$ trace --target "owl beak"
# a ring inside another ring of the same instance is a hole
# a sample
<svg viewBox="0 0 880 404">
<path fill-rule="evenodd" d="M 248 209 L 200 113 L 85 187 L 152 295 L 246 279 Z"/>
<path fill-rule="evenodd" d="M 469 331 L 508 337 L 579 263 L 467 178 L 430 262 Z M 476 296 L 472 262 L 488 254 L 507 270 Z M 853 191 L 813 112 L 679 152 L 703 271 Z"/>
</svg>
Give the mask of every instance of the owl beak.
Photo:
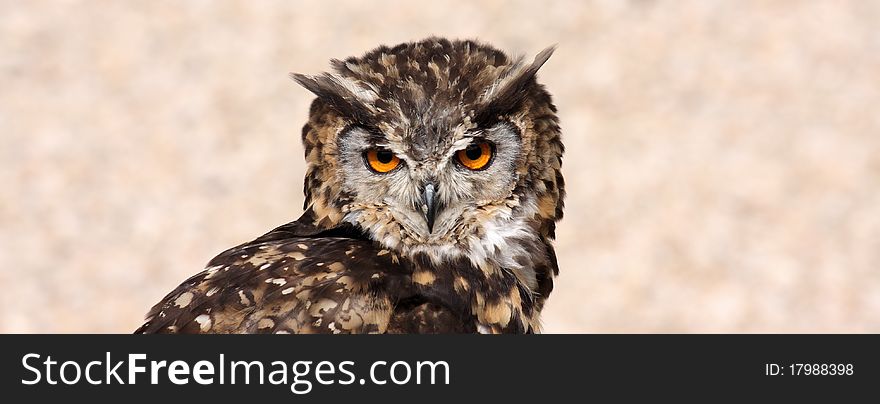
<svg viewBox="0 0 880 404">
<path fill-rule="evenodd" d="M 424 213 L 428 228 L 430 234 L 433 230 L 434 221 L 437 209 L 436 196 L 436 187 L 431 183 L 429 183 L 424 186 L 423 193 L 424 209 L 425 209 Z"/>
</svg>

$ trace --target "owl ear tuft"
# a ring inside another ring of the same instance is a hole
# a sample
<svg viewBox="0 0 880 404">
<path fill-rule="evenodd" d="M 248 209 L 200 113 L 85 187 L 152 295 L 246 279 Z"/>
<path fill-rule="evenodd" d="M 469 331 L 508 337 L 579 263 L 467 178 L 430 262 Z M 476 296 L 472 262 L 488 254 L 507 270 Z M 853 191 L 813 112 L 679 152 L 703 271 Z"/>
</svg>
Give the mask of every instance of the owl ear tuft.
<svg viewBox="0 0 880 404">
<path fill-rule="evenodd" d="M 475 121 L 479 124 L 489 124 L 494 121 L 500 116 L 510 113 L 516 110 L 524 99 L 529 95 L 528 88 L 535 83 L 535 77 L 538 71 L 550 57 L 556 49 L 556 45 L 552 45 L 539 53 L 531 64 L 520 68 L 500 79 L 498 83 L 485 93 L 484 98 L 475 116 Z"/>
<path fill-rule="evenodd" d="M 375 100 L 376 96 L 374 92 L 362 88 L 355 83 L 345 78 L 335 74 L 325 73 L 315 76 L 294 73 L 290 73 L 290 77 L 338 112 L 358 123 L 367 125 L 371 124 L 374 110 L 370 105 Z"/>
</svg>

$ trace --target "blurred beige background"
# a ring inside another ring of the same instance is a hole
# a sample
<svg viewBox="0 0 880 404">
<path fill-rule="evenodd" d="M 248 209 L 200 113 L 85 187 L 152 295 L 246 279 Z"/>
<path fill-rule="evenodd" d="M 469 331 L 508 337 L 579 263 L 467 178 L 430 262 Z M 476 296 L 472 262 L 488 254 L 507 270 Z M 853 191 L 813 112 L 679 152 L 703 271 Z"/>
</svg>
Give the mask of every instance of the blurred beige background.
<svg viewBox="0 0 880 404">
<path fill-rule="evenodd" d="M 540 74 L 559 107 L 567 150 L 564 166 L 569 194 L 557 242 L 561 273 L 545 314 L 546 332 L 880 332 L 880 1 L 693 1 L 441 2 L 219 2 L 1 1 L 0 11 L 0 332 L 131 332 L 151 305 L 223 249 L 253 238 L 300 215 L 304 167 L 299 135 L 312 96 L 287 78 L 288 71 L 314 73 L 327 69 L 329 59 L 361 54 L 375 46 L 419 39 L 430 34 L 482 39 L 508 51 L 529 56 L 556 42 L 559 49 Z"/>
</svg>

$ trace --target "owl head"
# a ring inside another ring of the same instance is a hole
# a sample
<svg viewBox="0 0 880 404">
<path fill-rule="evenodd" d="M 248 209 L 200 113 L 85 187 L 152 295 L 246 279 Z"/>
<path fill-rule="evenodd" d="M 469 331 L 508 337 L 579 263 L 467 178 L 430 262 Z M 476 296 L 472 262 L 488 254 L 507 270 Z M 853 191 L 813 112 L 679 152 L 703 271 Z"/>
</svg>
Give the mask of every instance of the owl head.
<svg viewBox="0 0 880 404">
<path fill-rule="evenodd" d="M 562 217 L 564 186 L 560 170 L 563 151 L 556 112 L 549 93 L 534 78 L 554 49 L 543 50 L 531 63 L 513 59 L 493 47 L 472 41 L 452 41 L 440 38 L 431 38 L 421 41 L 374 49 L 363 56 L 331 61 L 333 71 L 315 76 L 292 74 L 293 79 L 317 96 L 312 104 L 309 121 L 302 130 L 308 168 L 305 183 L 305 209 L 310 210 L 318 227 L 331 228 L 345 222 L 357 227 L 387 248 L 404 253 L 424 252 L 434 259 L 463 253 L 478 260 L 505 250 L 511 240 L 540 238 L 546 242 L 554 237 L 555 222 Z"/>
</svg>

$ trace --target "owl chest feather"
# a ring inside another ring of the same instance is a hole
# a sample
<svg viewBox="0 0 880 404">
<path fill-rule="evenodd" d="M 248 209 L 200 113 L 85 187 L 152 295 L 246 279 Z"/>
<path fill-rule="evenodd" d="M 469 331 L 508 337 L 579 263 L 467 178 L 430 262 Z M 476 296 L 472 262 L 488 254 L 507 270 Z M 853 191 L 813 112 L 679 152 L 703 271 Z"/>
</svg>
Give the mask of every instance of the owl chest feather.
<svg viewBox="0 0 880 404">
<path fill-rule="evenodd" d="M 474 237 L 462 248 L 454 249 L 430 246 L 414 249 L 409 255 L 412 268 L 411 280 L 420 294 L 464 314 L 467 320 L 474 323 L 474 331 L 493 333 L 510 332 L 519 333 L 540 331 L 538 317 L 541 307 L 549 292 L 547 285 L 551 283 L 556 261 L 551 263 L 551 256 L 544 252 L 552 248 L 539 238 L 524 230 L 520 222 L 507 226 L 486 226 L 488 230 L 478 237 Z"/>
</svg>

